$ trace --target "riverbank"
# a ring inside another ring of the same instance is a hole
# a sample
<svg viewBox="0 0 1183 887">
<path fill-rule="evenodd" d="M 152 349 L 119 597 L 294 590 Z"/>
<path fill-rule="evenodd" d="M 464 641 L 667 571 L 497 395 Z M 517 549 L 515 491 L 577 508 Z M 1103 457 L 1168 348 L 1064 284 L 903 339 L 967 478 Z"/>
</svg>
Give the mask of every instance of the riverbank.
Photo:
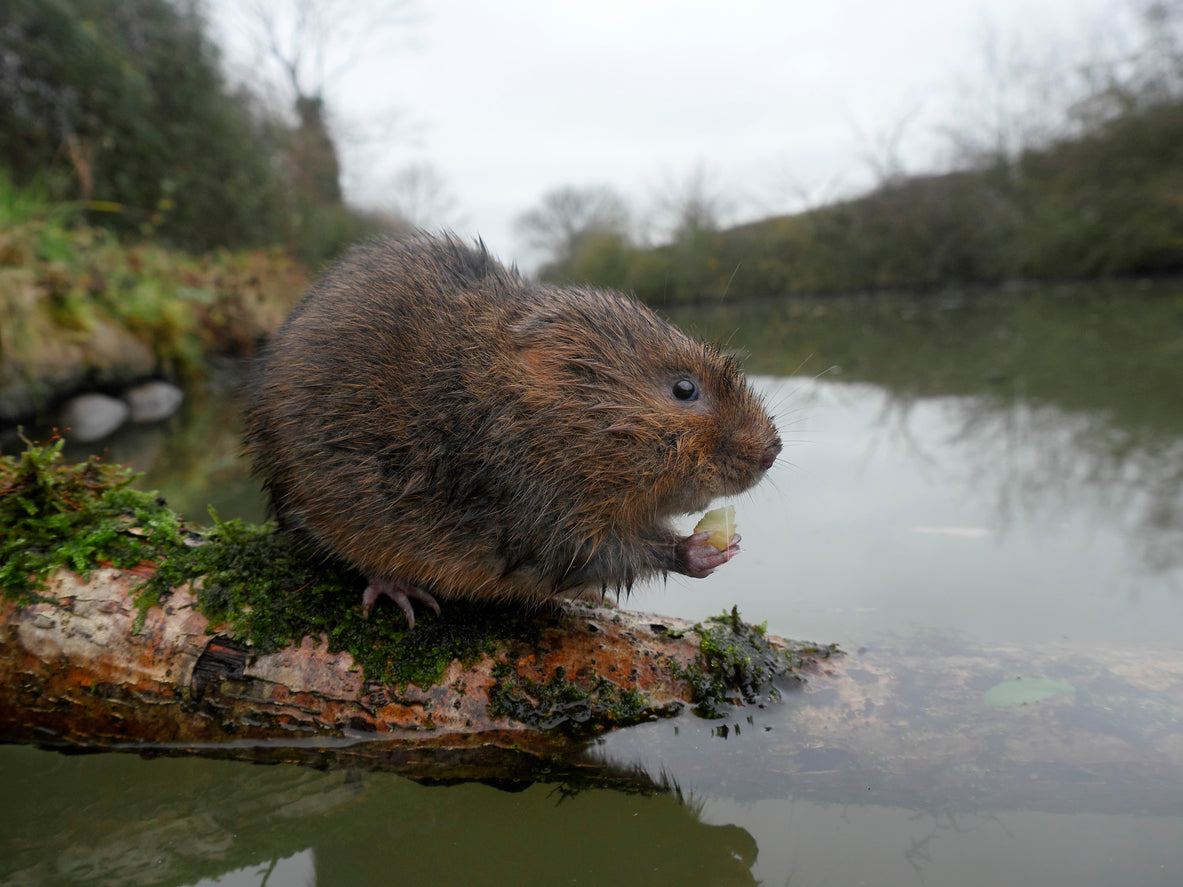
<svg viewBox="0 0 1183 887">
<path fill-rule="evenodd" d="M 638 242 L 624 229 L 590 228 L 571 240 L 572 246 L 540 271 L 545 279 L 627 289 L 651 304 L 681 304 L 715 300 L 878 292 L 933 293 L 955 288 L 1006 285 L 1014 281 L 1127 281 L 1183 275 L 1183 202 L 1180 198 L 1180 172 L 1183 168 L 1183 97 L 1177 77 L 1164 84 L 1114 82 L 1089 100 L 1089 116 L 1042 140 L 1004 152 L 970 153 L 943 173 L 886 175 L 869 193 L 727 228 L 689 215 L 662 245 Z"/>
<path fill-rule="evenodd" d="M 186 384 L 203 377 L 212 357 L 250 355 L 285 316 L 308 282 L 305 267 L 279 250 L 219 251 L 194 256 L 149 242 L 126 244 L 107 231 L 71 224 L 69 209 L 46 204 L 15 210 L 7 200 L 5 224 L 0 229 L 0 405 L 0 425 L 16 423 L 46 413 L 71 394 L 83 391 L 117 393 L 143 380 L 160 379 Z"/>
</svg>

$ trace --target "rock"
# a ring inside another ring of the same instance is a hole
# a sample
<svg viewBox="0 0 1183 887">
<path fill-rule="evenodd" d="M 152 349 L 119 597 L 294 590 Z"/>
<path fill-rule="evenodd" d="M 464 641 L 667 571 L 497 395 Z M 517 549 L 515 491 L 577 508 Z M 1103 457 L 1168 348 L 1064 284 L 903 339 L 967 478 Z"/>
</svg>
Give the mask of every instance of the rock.
<svg viewBox="0 0 1183 887">
<path fill-rule="evenodd" d="M 158 380 L 142 384 L 125 391 L 124 398 L 130 407 L 130 417 L 132 422 L 150 422 L 159 421 L 169 417 L 177 410 L 184 398 L 182 390 L 173 384 Z"/>
<path fill-rule="evenodd" d="M 123 425 L 130 413 L 130 407 L 122 400 L 101 394 L 90 393 L 77 396 L 67 402 L 61 412 L 60 421 L 65 429 L 65 437 L 80 442 L 90 442 L 103 439 Z"/>
</svg>

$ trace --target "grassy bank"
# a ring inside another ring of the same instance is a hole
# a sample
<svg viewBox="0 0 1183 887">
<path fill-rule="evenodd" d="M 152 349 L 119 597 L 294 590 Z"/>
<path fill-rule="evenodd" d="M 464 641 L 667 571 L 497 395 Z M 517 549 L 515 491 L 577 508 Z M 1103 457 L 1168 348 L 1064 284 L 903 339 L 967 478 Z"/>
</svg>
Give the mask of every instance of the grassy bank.
<svg viewBox="0 0 1183 887">
<path fill-rule="evenodd" d="M 217 251 L 198 256 L 167 249 L 151 242 L 125 243 L 106 231 L 77 223 L 74 206 L 52 203 L 34 189 L 19 189 L 0 178 L 0 408 L 0 419 L 11 420 L 46 408 L 59 396 L 81 388 L 106 388 L 150 376 L 186 381 L 202 376 L 207 359 L 214 355 L 251 353 L 266 334 L 277 326 L 306 284 L 306 269 L 278 250 Z"/>
<path fill-rule="evenodd" d="M 863 292 L 924 292 L 1009 281 L 1068 281 L 1183 276 L 1183 98 L 1130 111 L 1081 136 L 1024 152 L 1018 157 L 940 175 L 908 177 L 886 182 L 867 195 L 795 215 L 778 217 L 721 231 L 687 230 L 671 243 L 652 249 L 638 248 L 616 233 L 587 236 L 570 262 L 545 268 L 542 276 L 556 281 L 578 281 L 627 289 L 653 304 Z"/>
<path fill-rule="evenodd" d="M 637 244 L 628 227 L 585 214 L 586 227 L 567 234 L 542 276 L 556 281 L 585 282 L 628 289 L 650 303 L 670 304 L 739 299 L 883 292 L 915 293 L 1022 282 L 1121 280 L 1183 276 L 1183 4 L 1130 1 L 1130 8 L 1106 25 L 1129 35 L 1091 50 L 1074 50 L 1048 70 L 1035 64 L 996 74 L 991 87 L 1013 100 L 1016 108 L 996 120 L 967 107 L 967 120 L 950 122 L 940 129 L 949 146 L 944 168 L 907 176 L 898 157 L 875 165 L 878 184 L 862 195 L 728 229 L 717 226 L 710 212 L 695 211 L 703 195 L 688 191 L 668 243 L 649 249 Z M 1045 89 L 1054 76 L 1056 89 Z"/>
</svg>

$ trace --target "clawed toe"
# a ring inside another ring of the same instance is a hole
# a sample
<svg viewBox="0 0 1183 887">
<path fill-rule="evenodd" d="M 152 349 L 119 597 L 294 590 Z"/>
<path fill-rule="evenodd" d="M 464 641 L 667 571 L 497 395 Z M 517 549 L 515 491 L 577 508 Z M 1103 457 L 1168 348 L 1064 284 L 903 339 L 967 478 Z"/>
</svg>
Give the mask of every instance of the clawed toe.
<svg viewBox="0 0 1183 887">
<path fill-rule="evenodd" d="M 414 612 L 411 602 L 412 599 L 428 605 L 437 615 L 441 612 L 439 605 L 431 594 L 420 588 L 402 580 L 394 579 L 377 579 L 371 577 L 368 585 L 363 594 L 363 614 L 368 617 L 379 598 L 384 596 L 392 599 L 406 616 L 409 628 L 413 628 L 415 623 Z"/>
</svg>

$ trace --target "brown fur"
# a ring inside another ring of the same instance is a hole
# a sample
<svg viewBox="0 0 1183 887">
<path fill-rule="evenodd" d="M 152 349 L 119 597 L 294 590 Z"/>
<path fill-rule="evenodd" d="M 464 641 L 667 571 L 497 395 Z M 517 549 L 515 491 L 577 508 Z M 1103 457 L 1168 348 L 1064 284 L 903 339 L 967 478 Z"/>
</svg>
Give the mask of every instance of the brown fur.
<svg viewBox="0 0 1183 887">
<path fill-rule="evenodd" d="M 716 496 L 740 492 L 758 481 L 781 448 L 775 428 L 733 361 L 666 323 L 633 299 L 601 289 L 536 285 L 454 238 L 379 241 L 356 248 L 317 282 L 272 341 L 256 376 L 246 418 L 248 451 L 284 526 L 309 539 L 317 548 L 373 577 L 398 578 L 445 598 L 502 599 L 535 604 L 555 595 L 627 588 L 644 576 L 682 570 L 669 517 L 702 509 Z M 677 400 L 671 386 L 685 377 L 699 385 L 698 400 Z"/>
</svg>

